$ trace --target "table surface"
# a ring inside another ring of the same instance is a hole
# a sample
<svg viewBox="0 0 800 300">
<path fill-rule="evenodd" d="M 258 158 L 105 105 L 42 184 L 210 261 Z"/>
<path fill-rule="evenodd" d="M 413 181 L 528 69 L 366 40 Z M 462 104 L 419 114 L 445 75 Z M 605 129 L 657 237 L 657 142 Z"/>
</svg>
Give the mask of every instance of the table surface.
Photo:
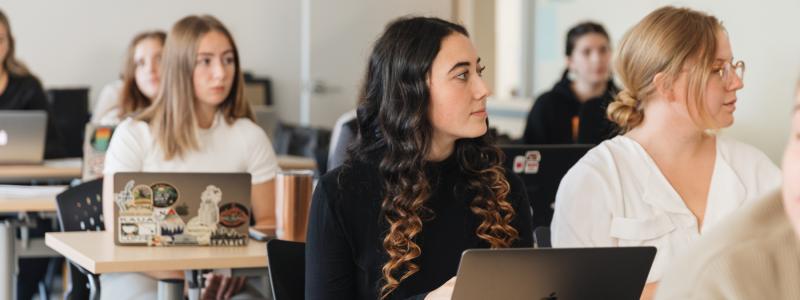
<svg viewBox="0 0 800 300">
<path fill-rule="evenodd" d="M 250 240 L 247 246 L 233 247 L 189 246 L 159 247 L 135 246 L 118 246 L 114 244 L 113 235 L 109 232 L 68 232 L 46 233 L 45 241 L 46 245 L 67 258 L 95 274 L 118 272 L 132 272 L 232 268 L 260 268 L 267 267 L 266 248 L 266 243 Z"/>
<path fill-rule="evenodd" d="M 16 187 L 0 185 L 0 213 L 13 212 L 52 212 L 56 211 L 56 195 L 66 189 L 68 186 L 24 186 Z M 10 188 L 15 191 L 9 191 Z"/>
<path fill-rule="evenodd" d="M 0 165 L 0 181 L 4 182 L 37 180 L 58 179 L 65 179 L 80 178 L 81 174 L 82 162 L 81 158 L 68 158 L 62 159 L 45 160 L 43 164 L 17 165 Z"/>
<path fill-rule="evenodd" d="M 291 169 L 311 169 L 313 170 L 317 168 L 316 162 L 314 159 L 300 156 L 284 155 L 278 155 L 277 158 L 279 167 L 284 170 Z"/>
</svg>

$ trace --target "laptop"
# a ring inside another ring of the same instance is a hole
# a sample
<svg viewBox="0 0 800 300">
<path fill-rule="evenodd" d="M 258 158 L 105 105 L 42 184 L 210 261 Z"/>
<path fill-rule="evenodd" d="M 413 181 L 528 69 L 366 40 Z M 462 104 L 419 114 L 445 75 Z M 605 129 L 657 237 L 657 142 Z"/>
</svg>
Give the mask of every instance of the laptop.
<svg viewBox="0 0 800 300">
<path fill-rule="evenodd" d="M 494 249 L 473 249 L 465 251 L 462 256 L 452 299 L 457 300 L 490 299 L 523 300 L 620 299 L 639 299 L 643 290 L 652 263 L 656 253 L 656 247 L 619 247 L 615 248 L 600 248 Z"/>
<path fill-rule="evenodd" d="M 0 110 L 0 164 L 38 164 L 43 163 L 46 132 L 47 116 L 46 111 L 28 110 L 24 111 L 20 110 Z"/>
<path fill-rule="evenodd" d="M 82 179 L 85 181 L 92 180 L 103 176 L 105 156 L 107 150 L 110 144 L 110 141 L 116 126 L 110 126 L 87 123 L 85 129 L 85 133 L 83 149 L 83 156 Z"/>
<path fill-rule="evenodd" d="M 505 153 L 505 165 L 520 177 L 524 183 L 533 212 L 533 228 L 550 225 L 553 215 L 555 198 L 561 179 L 573 165 L 589 151 L 595 145 L 583 144 L 569 144 L 567 145 L 500 145 L 501 150 Z"/>
<path fill-rule="evenodd" d="M 177 246 L 184 245 L 242 246 L 247 245 L 250 217 L 251 177 L 250 173 L 127 173 L 123 172 L 114 174 L 114 198 L 115 244 L 121 245 Z"/>
</svg>

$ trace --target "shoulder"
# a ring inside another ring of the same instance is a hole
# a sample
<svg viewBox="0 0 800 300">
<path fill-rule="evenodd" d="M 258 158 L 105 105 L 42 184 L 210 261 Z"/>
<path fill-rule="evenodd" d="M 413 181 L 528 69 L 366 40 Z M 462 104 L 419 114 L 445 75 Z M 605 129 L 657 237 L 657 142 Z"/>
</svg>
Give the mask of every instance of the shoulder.
<svg viewBox="0 0 800 300">
<path fill-rule="evenodd" d="M 374 208 L 379 210 L 383 192 L 383 185 L 380 174 L 376 164 L 360 162 L 350 162 L 350 165 L 338 167 L 326 173 L 320 178 L 318 187 L 334 210 L 339 210 L 344 214 L 355 213 Z"/>
<path fill-rule="evenodd" d="M 251 138 L 255 138 L 266 137 L 266 134 L 264 130 L 249 118 L 237 118 L 233 123 L 229 124 L 229 128 L 246 137 Z"/>
<path fill-rule="evenodd" d="M 563 102 L 562 99 L 565 97 L 558 91 L 554 90 L 550 90 L 545 92 L 536 98 L 536 100 L 533 105 L 533 110 L 544 109 L 550 109 Z"/>
<path fill-rule="evenodd" d="M 36 77 L 32 75 L 12 75 L 11 77 L 13 81 L 15 81 L 19 86 L 24 87 L 29 87 L 27 88 L 33 87 L 41 89 L 42 85 L 39 79 Z"/>
<path fill-rule="evenodd" d="M 112 140 L 117 139 L 134 139 L 138 142 L 146 142 L 152 139 L 149 124 L 143 121 L 128 117 L 118 124 L 114 130 L 112 137 Z"/>
<path fill-rule="evenodd" d="M 757 159 L 761 161 L 770 159 L 761 150 L 749 144 L 730 138 L 723 136 L 717 136 L 718 147 L 723 155 L 730 161 L 749 160 Z"/>
<path fill-rule="evenodd" d="M 687 254 L 676 260 L 673 268 L 663 279 L 662 286 L 672 293 L 692 294 L 697 291 L 718 287 L 732 287 L 736 282 L 731 280 L 735 277 L 746 277 L 755 278 L 758 274 L 765 275 L 777 272 L 786 249 L 791 249 L 790 253 L 794 254 L 797 250 L 797 238 L 784 211 L 780 192 L 775 192 L 763 199 L 734 213 L 688 249 Z"/>
</svg>

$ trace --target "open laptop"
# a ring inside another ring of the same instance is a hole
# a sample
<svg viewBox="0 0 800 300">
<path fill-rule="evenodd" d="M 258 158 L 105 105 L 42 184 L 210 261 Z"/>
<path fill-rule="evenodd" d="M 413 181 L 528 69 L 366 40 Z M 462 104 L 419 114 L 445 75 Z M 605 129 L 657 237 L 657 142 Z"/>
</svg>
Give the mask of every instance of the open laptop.
<svg viewBox="0 0 800 300">
<path fill-rule="evenodd" d="M 521 178 L 524 183 L 533 211 L 533 227 L 544 226 L 549 226 L 552 220 L 555 198 L 561 179 L 573 165 L 589 151 L 595 145 L 579 144 L 571 144 L 567 145 L 501 145 L 500 147 L 506 156 L 504 164 Z"/>
<path fill-rule="evenodd" d="M 462 256 L 452 299 L 457 300 L 489 299 L 520 300 L 621 299 L 639 299 L 656 253 L 656 247 L 619 247 L 615 248 L 595 248 L 499 249 L 477 249 L 465 251 Z"/>
<path fill-rule="evenodd" d="M 119 245 L 144 245 L 157 246 L 190 245 L 234 246 L 247 245 L 250 218 L 251 178 L 249 173 L 123 173 L 114 174 L 114 195 L 115 243 Z"/>
<path fill-rule="evenodd" d="M 47 114 L 45 111 L 28 110 L 24 111 L 20 110 L 0 110 L 0 164 L 38 164 L 43 162 L 46 132 Z"/>
</svg>

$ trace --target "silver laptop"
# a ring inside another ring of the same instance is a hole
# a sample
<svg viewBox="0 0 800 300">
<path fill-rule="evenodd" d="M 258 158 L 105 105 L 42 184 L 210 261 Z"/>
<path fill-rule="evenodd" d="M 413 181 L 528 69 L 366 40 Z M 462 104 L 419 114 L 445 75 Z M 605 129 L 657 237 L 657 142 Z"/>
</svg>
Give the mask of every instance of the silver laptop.
<svg viewBox="0 0 800 300">
<path fill-rule="evenodd" d="M 656 247 L 620 247 L 616 248 L 575 248 L 519 249 L 477 249 L 465 251 L 462 256 L 452 299 L 457 300 L 490 299 L 523 300 L 622 299 L 639 299 L 656 252 Z"/>
<path fill-rule="evenodd" d="M 115 244 L 121 245 L 177 246 L 182 245 L 237 246 L 247 245 L 250 218 L 251 178 L 249 173 L 123 173 L 114 174 L 114 198 Z"/>
<path fill-rule="evenodd" d="M 19 110 L 0 110 L 0 164 L 38 164 L 43 162 L 47 119 L 47 113 L 43 111 L 29 110 L 25 111 Z"/>
</svg>

